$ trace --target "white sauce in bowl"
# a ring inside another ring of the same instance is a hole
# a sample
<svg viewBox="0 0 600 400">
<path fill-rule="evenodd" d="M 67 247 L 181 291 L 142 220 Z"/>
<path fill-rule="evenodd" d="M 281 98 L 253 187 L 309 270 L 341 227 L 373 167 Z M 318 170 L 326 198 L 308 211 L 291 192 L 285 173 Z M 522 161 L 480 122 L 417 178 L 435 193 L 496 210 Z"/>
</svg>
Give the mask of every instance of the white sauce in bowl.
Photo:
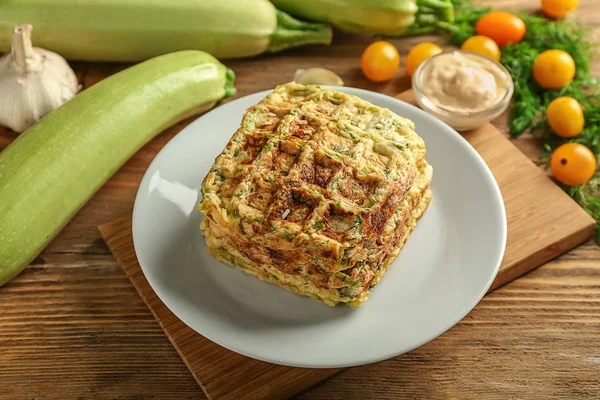
<svg viewBox="0 0 600 400">
<path fill-rule="evenodd" d="M 429 62 L 422 71 L 423 94 L 435 105 L 448 111 L 467 112 L 478 112 L 486 110 L 498 104 L 505 96 L 507 92 L 505 73 L 491 60 L 463 52 L 453 51 L 436 57 Z"/>
</svg>

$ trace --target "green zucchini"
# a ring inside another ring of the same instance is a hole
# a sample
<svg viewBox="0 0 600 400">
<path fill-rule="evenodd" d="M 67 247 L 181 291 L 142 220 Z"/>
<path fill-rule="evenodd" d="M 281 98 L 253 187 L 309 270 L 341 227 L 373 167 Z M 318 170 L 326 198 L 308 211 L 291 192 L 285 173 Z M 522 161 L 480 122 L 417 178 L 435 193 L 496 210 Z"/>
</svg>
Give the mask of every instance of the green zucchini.
<svg viewBox="0 0 600 400">
<path fill-rule="evenodd" d="M 363 32 L 377 34 L 393 35 L 402 33 L 416 21 L 426 20 L 431 21 L 454 21 L 453 6 L 450 0 L 270 0 L 276 7 L 295 16 L 310 20 L 330 23 L 339 29 L 351 32 Z"/>
<path fill-rule="evenodd" d="M 139 149 L 162 130 L 192 114 L 209 109 L 222 99 L 233 94 L 233 73 L 209 54 L 192 50 L 163 55 L 133 66 L 103 80 L 82 92 L 27 130 L 0 153 L 0 285 L 6 283 L 27 266 L 113 173 Z"/>
<path fill-rule="evenodd" d="M 139 61 L 170 52 L 192 49 L 205 51 L 218 58 L 233 58 L 254 56 L 268 51 L 280 51 L 290 47 L 314 43 L 331 43 L 331 29 L 327 25 L 299 21 L 278 10 L 267 0 L 34 0 L 0 0 L 0 52 L 10 50 L 10 36 L 13 26 L 26 23 L 34 27 L 33 41 L 36 46 L 54 51 L 71 60 L 131 62 Z"/>
</svg>

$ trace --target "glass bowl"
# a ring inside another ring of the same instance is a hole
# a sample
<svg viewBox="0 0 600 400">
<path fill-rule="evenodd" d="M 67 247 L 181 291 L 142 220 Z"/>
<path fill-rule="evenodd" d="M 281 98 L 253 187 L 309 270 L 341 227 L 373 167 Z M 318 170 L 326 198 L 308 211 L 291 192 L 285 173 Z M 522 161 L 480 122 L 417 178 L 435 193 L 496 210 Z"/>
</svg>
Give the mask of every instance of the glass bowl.
<svg viewBox="0 0 600 400">
<path fill-rule="evenodd" d="M 503 73 L 507 90 L 506 94 L 496 103 L 486 110 L 474 112 L 465 112 L 446 109 L 435 104 L 423 93 L 423 85 L 427 83 L 423 81 L 423 73 L 431 62 L 437 57 L 448 54 L 447 52 L 438 54 L 428 58 L 419 65 L 412 78 L 412 86 L 416 102 L 421 108 L 459 131 L 471 130 L 477 128 L 501 115 L 507 108 L 510 103 L 514 90 L 514 84 L 511 76 L 507 69 L 501 64 L 491 59 L 476 53 L 460 50 L 453 50 L 453 52 L 465 53 L 472 57 L 478 57 L 483 59 L 487 62 L 495 64 Z"/>
</svg>

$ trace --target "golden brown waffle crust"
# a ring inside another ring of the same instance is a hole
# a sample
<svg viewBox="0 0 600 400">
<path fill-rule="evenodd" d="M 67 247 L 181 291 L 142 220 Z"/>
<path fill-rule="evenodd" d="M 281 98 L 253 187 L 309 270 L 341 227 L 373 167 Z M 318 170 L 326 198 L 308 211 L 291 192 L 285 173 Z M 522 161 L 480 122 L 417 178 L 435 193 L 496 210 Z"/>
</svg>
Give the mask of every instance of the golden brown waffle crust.
<svg viewBox="0 0 600 400">
<path fill-rule="evenodd" d="M 330 89 L 289 83 L 278 87 L 261 102 L 247 110 L 240 127 L 218 157 L 202 183 L 202 200 L 198 209 L 205 215 L 200 228 L 206 237 L 207 251 L 219 260 L 232 264 L 261 279 L 278 285 L 298 294 L 309 296 L 330 305 L 341 303 L 357 306 L 362 304 L 398 254 L 431 200 L 432 167 L 425 161 L 425 143 L 415 132 L 413 123 L 386 109 L 378 107 L 356 97 Z"/>
</svg>

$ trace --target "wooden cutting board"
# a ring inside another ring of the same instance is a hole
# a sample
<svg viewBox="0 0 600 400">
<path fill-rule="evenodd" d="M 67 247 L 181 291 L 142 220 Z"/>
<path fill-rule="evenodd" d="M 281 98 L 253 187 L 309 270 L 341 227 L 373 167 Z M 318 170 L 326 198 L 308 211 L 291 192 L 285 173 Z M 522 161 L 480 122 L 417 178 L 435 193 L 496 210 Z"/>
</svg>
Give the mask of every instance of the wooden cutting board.
<svg viewBox="0 0 600 400">
<path fill-rule="evenodd" d="M 499 185 L 504 199 L 508 222 L 508 238 L 505 256 L 498 275 L 490 291 L 557 256 L 588 239 L 594 231 L 594 221 L 568 196 L 490 123 L 476 130 L 465 133 L 465 137 L 481 155 L 492 171 Z M 209 399 L 284 399 L 301 392 L 341 371 L 341 369 L 309 369 L 286 367 L 255 360 L 235 353 L 215 344 L 194 331 L 177 318 L 162 302 L 150 287 L 142 272 L 134 251 L 131 229 L 131 215 L 100 226 L 100 230 L 108 246 L 196 379 Z M 401 100 L 413 102 L 412 92 L 408 91 L 396 96 Z"/>
</svg>

